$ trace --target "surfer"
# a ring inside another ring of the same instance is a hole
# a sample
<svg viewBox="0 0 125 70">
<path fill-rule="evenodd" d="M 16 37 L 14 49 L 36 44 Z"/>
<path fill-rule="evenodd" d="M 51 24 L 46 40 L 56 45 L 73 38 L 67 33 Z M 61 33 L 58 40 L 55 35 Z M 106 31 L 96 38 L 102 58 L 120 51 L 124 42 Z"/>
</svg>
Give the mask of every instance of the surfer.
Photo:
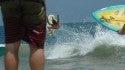
<svg viewBox="0 0 125 70">
<path fill-rule="evenodd" d="M 117 31 L 119 35 L 120 34 L 122 35 L 125 34 L 125 23 L 123 27 L 123 28 Z"/>
<path fill-rule="evenodd" d="M 48 18 L 47 29 L 49 35 L 52 35 L 56 28 L 57 30 L 60 26 L 59 19 L 59 15 L 57 15 L 57 20 L 54 16 L 50 17 L 53 19 L 51 21 L 53 22 L 50 23 Z"/>
<path fill-rule="evenodd" d="M 19 49 L 21 41 L 22 40 L 27 41 L 25 42 L 29 43 L 30 49 L 30 58 L 29 58 L 31 70 L 44 70 L 44 45 L 46 30 L 46 16 L 45 1 L 43 0 L 0 0 L 2 1 L 1 6 L 1 8 L 3 16 L 4 21 L 5 35 L 5 42 L 6 46 L 5 55 L 5 70 L 18 70 L 19 61 L 18 56 Z M 23 70 L 23 68 L 21 69 Z"/>
</svg>

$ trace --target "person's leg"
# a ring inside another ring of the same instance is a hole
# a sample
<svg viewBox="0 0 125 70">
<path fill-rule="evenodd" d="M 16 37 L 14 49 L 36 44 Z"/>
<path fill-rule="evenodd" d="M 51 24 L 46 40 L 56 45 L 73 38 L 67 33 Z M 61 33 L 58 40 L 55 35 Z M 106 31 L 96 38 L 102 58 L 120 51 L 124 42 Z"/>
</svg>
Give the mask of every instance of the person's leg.
<svg viewBox="0 0 125 70">
<path fill-rule="evenodd" d="M 44 22 L 43 24 L 37 25 L 39 26 L 28 27 L 28 30 L 26 31 L 30 32 L 31 31 L 31 33 L 24 35 L 28 38 L 24 38 L 24 41 L 25 41 L 29 42 L 30 46 L 30 60 L 29 58 L 30 62 L 29 61 L 31 69 L 32 70 L 44 70 L 44 44 L 46 32 L 44 31 L 46 31 Z M 29 28 L 33 28 L 33 30 L 29 30 L 31 29 Z M 25 39 L 28 39 L 28 41 L 26 40 Z"/>
<path fill-rule="evenodd" d="M 4 59 L 5 63 L 4 61 L 5 65 L 5 70 L 18 70 L 18 51 L 20 44 L 21 33 L 22 34 L 23 34 L 22 31 L 21 27 L 19 23 L 20 23 L 19 19 L 18 10 L 19 12 L 18 8 L 19 9 L 17 5 L 17 3 L 13 2 L 5 2 L 1 7 L 3 17 L 5 34 L 5 45 L 6 43 L 5 50 L 5 57 Z"/>
<path fill-rule="evenodd" d="M 30 35 L 30 32 L 28 35 L 29 37 L 28 38 L 30 46 L 30 57 L 29 61 L 30 59 L 30 64 L 31 70 L 44 70 L 44 46 L 45 36 L 46 32 L 44 31 L 46 31 L 44 22 L 43 24 L 39 24 L 41 25 L 30 27 L 34 29 L 32 30 L 28 30 L 29 32 L 32 31 Z"/>
<path fill-rule="evenodd" d="M 5 70 L 18 70 L 18 52 L 20 44 L 20 41 L 17 41 L 19 42 L 11 43 L 6 44 L 5 57 Z"/>
<path fill-rule="evenodd" d="M 15 24 L 19 21 L 17 20 L 12 18 L 7 20 L 6 21 L 4 25 L 6 26 L 4 26 L 5 28 L 5 45 L 6 43 L 5 50 L 5 60 L 4 58 L 5 62 L 5 70 L 18 70 L 18 52 L 20 44 L 20 39 L 21 31 L 19 26 L 17 25 L 19 24 Z"/>
<path fill-rule="evenodd" d="M 26 30 L 23 40 L 28 42 L 30 45 L 30 57 L 29 61 L 30 59 L 30 64 L 31 70 L 44 70 L 44 44 L 46 32 L 46 13 L 44 5 L 43 5 L 40 3 L 29 1 L 27 2 L 22 2 L 23 14 L 24 14 L 23 19 Z"/>
<path fill-rule="evenodd" d="M 33 48 L 33 45 L 30 45 L 30 62 L 31 70 L 44 70 L 44 49 L 40 48 Z"/>
</svg>

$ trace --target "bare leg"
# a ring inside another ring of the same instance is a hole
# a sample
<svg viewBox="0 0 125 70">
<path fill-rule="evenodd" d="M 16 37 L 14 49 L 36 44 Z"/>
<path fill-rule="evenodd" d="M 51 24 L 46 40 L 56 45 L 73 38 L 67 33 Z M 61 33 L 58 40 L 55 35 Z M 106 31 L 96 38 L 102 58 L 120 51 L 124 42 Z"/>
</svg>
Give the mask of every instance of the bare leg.
<svg viewBox="0 0 125 70">
<path fill-rule="evenodd" d="M 18 70 L 18 62 L 19 64 L 18 57 L 18 52 L 20 44 L 20 41 L 18 41 L 18 42 L 6 44 L 5 57 L 5 70 Z"/>
<path fill-rule="evenodd" d="M 30 62 L 31 70 L 44 70 L 44 49 L 40 48 L 33 48 L 33 45 L 30 45 Z"/>
</svg>

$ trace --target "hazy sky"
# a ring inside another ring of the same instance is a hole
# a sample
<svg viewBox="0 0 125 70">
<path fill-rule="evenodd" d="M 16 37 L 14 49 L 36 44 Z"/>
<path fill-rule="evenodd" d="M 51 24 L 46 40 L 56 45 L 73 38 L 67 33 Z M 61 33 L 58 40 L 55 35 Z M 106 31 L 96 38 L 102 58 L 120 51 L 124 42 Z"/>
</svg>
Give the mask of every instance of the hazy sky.
<svg viewBox="0 0 125 70">
<path fill-rule="evenodd" d="M 84 18 L 86 21 L 90 20 L 88 21 L 93 20 L 91 21 L 95 20 L 91 17 L 92 12 L 98 10 L 96 9 L 100 9 L 108 6 L 116 5 L 125 4 L 125 0 L 46 0 L 47 13 L 50 14 L 48 13 L 52 13 L 59 14 L 61 18 L 61 22 L 81 22 Z"/>
<path fill-rule="evenodd" d="M 92 12 L 98 10 L 96 9 L 100 9 L 108 6 L 116 5 L 120 5 L 124 4 L 123 5 L 125 4 L 125 0 L 46 0 L 47 15 L 48 14 L 59 14 L 60 16 L 60 20 L 62 23 L 69 22 L 81 22 L 84 18 L 87 22 L 89 20 L 90 22 L 90 20 L 94 21 L 94 20 L 91 16 L 91 14 Z M 1 21 L 1 17 L 0 18 L 0 23 Z M 2 24 L 1 22 L 0 25 Z M 0 15 L 1 16 L 1 13 Z"/>
</svg>

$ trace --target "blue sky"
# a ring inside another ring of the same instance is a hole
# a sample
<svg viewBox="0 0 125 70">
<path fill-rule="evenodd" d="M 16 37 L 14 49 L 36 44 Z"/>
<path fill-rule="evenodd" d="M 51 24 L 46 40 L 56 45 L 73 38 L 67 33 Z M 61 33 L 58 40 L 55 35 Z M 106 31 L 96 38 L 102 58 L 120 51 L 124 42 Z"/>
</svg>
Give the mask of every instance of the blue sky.
<svg viewBox="0 0 125 70">
<path fill-rule="evenodd" d="M 87 21 L 94 21 L 94 20 L 91 16 L 91 14 L 92 12 L 105 7 L 115 5 L 125 4 L 125 0 L 46 0 L 47 15 L 48 14 L 59 14 L 60 16 L 60 20 L 62 23 L 73 22 L 79 22 L 83 21 L 83 19 Z M 0 16 L 0 23 L 1 21 L 0 25 L 2 24 L 2 20 Z M 0 15 L 1 17 L 1 12 Z"/>
<path fill-rule="evenodd" d="M 59 14 L 61 18 L 61 22 L 79 22 L 83 21 L 83 19 L 87 21 L 94 21 L 94 20 L 91 16 L 91 14 L 92 12 L 105 7 L 115 5 L 125 4 L 125 0 L 46 0 L 47 13 L 49 14 L 54 13 Z"/>
</svg>

